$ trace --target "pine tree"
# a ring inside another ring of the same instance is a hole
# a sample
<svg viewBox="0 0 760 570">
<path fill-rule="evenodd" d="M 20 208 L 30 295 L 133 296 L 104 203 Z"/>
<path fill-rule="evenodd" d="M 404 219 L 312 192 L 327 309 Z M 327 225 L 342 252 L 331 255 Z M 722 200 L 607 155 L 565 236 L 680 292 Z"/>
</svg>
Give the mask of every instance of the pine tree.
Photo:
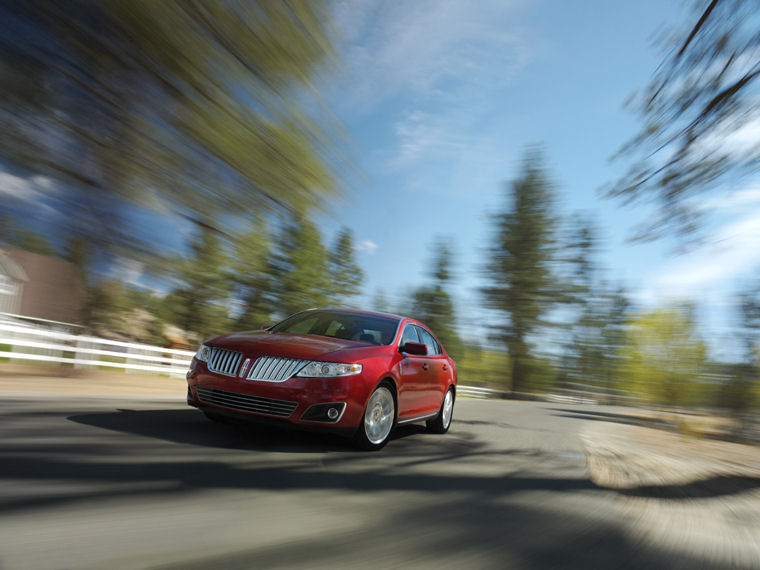
<svg viewBox="0 0 760 570">
<path fill-rule="evenodd" d="M 409 313 L 413 317 L 427 325 L 434 332 L 449 355 L 456 360 L 462 353 L 462 344 L 456 330 L 456 319 L 453 301 L 448 291 L 448 287 L 451 279 L 452 249 L 444 238 L 438 238 L 433 247 L 433 257 L 431 267 L 432 284 L 417 288 L 412 295 L 412 301 Z"/>
<path fill-rule="evenodd" d="M 351 298 L 359 293 L 364 274 L 355 259 L 355 250 L 352 233 L 349 229 L 344 227 L 339 233 L 333 248 L 329 252 L 327 264 L 329 274 L 330 290 L 330 304 L 336 306 L 349 304 Z"/>
<path fill-rule="evenodd" d="M 242 233 L 237 237 L 233 250 L 233 256 L 230 266 L 230 279 L 234 286 L 234 294 L 242 305 L 236 324 L 237 329 L 257 329 L 272 322 L 272 316 L 270 261 L 271 252 L 267 225 L 261 218 L 257 218 L 253 223 L 248 231 Z"/>
<path fill-rule="evenodd" d="M 295 215 L 292 220 L 283 227 L 279 236 L 277 252 L 273 255 L 271 271 L 273 278 L 273 307 L 282 317 L 311 308 L 323 307 L 328 303 L 330 287 L 327 270 L 327 260 L 328 254 L 323 244 L 320 232 L 312 221 L 303 215 Z"/>
<path fill-rule="evenodd" d="M 757 90 L 760 78 L 760 36 L 757 32 L 760 3 L 743 0 L 712 0 L 692 3 L 693 12 L 683 27 L 666 36 L 663 45 L 666 55 L 647 84 L 631 101 L 641 120 L 642 130 L 617 154 L 630 162 L 629 170 L 607 192 L 627 202 L 655 202 L 659 207 L 635 237 L 642 239 L 653 239 L 672 232 L 692 238 L 700 226 L 700 217 L 704 213 L 695 197 L 708 192 L 724 190 L 726 181 L 734 184 L 744 176 L 756 176 L 760 150 L 753 135 L 759 116 Z"/>
<path fill-rule="evenodd" d="M 558 289 L 552 267 L 556 260 L 555 232 L 556 220 L 553 214 L 554 190 L 545 172 L 540 152 L 534 149 L 527 152 L 520 175 L 507 187 L 505 210 L 493 216 L 494 236 L 485 270 L 489 284 L 483 289 L 486 305 L 501 316 L 501 322 L 494 327 L 496 338 L 504 343 L 509 354 L 511 366 L 511 390 L 519 393 L 526 385 L 530 356 L 527 338 L 542 325 L 541 319 L 557 301 Z"/>
<path fill-rule="evenodd" d="M 231 324 L 229 317 L 229 297 L 231 286 L 227 271 L 229 260 L 222 247 L 221 240 L 217 232 L 212 227 L 211 223 L 200 226 L 192 242 L 189 256 L 177 262 L 178 269 L 175 276 L 183 283 L 173 292 L 179 301 L 179 313 L 176 320 L 183 329 L 196 332 L 205 338 L 228 331 Z"/>
</svg>

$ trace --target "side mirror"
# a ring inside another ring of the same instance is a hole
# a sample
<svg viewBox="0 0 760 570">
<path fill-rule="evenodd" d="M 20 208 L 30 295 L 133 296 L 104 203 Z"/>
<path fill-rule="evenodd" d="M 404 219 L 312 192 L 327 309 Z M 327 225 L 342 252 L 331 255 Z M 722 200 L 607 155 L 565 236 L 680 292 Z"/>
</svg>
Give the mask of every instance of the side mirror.
<svg viewBox="0 0 760 570">
<path fill-rule="evenodd" d="M 408 341 L 399 348 L 400 351 L 415 355 L 427 355 L 427 345 L 418 342 Z"/>
<path fill-rule="evenodd" d="M 268 325 L 264 324 L 266 325 L 262 325 L 260 330 L 265 331 L 267 331 L 273 327 L 275 325 L 270 324 Z"/>
</svg>

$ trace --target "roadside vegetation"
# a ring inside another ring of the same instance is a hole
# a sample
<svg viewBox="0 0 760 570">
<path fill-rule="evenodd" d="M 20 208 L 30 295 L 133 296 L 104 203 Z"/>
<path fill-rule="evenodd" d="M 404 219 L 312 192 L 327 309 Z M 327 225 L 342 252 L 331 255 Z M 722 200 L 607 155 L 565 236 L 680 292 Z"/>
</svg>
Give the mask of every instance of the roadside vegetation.
<svg viewBox="0 0 760 570">
<path fill-rule="evenodd" d="M 335 196 L 344 159 L 340 154 L 341 133 L 312 86 L 317 76 L 335 70 L 336 58 L 326 2 L 198 5 L 185 3 L 127 2 L 78 3 L 71 10 L 46 2 L 29 1 L 0 7 L 4 71 L 0 75 L 0 125 L 5 134 L 0 145 L 2 167 L 30 177 L 38 175 L 59 186 L 56 222 L 43 226 L 27 213 L 0 206 L 0 244 L 63 258 L 78 266 L 89 291 L 82 320 L 92 334 L 159 345 L 193 347 L 204 338 L 237 329 L 256 329 L 302 309 L 327 306 L 362 307 L 410 315 L 428 324 L 458 363 L 460 381 L 515 393 L 550 392 L 593 395 L 600 402 L 634 401 L 684 407 L 721 407 L 741 415 L 759 406 L 760 284 L 749 284 L 734 306 L 741 357 L 729 363 L 712 360 L 694 307 L 684 304 L 647 308 L 638 306 L 598 261 L 603 247 L 593 213 L 559 211 L 560 173 L 549 172 L 542 147 L 527 147 L 519 170 L 504 187 L 501 208 L 489 217 L 490 237 L 482 254 L 483 287 L 469 301 L 491 316 L 474 335 L 454 292 L 458 254 L 455 234 L 432 237 L 426 282 L 411 284 L 402 301 L 383 290 L 370 303 L 352 232 L 346 227 L 327 238 L 315 221 L 317 212 Z M 747 92 L 758 76 L 757 37 L 740 35 L 748 2 L 716 1 L 668 45 L 670 55 L 638 99 L 644 130 L 620 155 L 634 163 L 629 174 L 608 192 L 629 201 L 655 196 L 663 208 L 638 237 L 650 240 L 669 232 L 691 237 L 701 223 L 685 197 L 704 194 L 726 176 L 756 172 L 757 146 L 740 162 L 710 153 L 726 124 L 746 118 L 755 110 Z M 150 215 L 166 215 L 182 221 L 178 247 L 170 247 L 155 238 Z M 140 267 L 140 281 L 127 280 L 117 269 L 130 264 Z M 754 63 L 742 77 L 734 66 L 750 58 Z M 683 80 L 698 69 L 698 85 Z"/>
</svg>

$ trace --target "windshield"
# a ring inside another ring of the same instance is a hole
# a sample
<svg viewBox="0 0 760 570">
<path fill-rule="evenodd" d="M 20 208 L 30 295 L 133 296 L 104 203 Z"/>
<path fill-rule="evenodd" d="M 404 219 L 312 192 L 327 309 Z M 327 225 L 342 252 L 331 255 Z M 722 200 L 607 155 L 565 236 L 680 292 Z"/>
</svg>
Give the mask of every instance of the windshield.
<svg viewBox="0 0 760 570">
<path fill-rule="evenodd" d="M 297 314 L 271 328 L 270 332 L 281 333 L 310 334 L 357 341 L 377 345 L 389 345 L 393 340 L 400 320 L 389 317 L 332 311 L 309 311 Z"/>
</svg>

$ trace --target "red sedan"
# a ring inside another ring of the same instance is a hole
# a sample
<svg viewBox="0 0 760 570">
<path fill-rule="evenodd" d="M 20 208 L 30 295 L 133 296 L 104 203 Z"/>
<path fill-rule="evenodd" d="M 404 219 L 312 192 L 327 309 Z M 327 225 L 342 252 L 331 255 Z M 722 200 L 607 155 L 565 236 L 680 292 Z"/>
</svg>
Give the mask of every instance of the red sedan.
<svg viewBox="0 0 760 570">
<path fill-rule="evenodd" d="M 318 309 L 298 313 L 266 330 L 255 332 L 241 332 L 219 336 L 204 343 L 192 361 L 188 375 L 188 404 L 200 409 L 212 420 L 218 421 L 227 417 L 281 421 L 305 427 L 325 428 L 354 437 L 359 446 L 368 450 L 384 447 L 395 425 L 424 421 L 431 432 L 446 433 L 451 423 L 456 390 L 456 366 L 435 337 L 423 324 L 412 319 L 387 314 L 350 310 Z"/>
</svg>

